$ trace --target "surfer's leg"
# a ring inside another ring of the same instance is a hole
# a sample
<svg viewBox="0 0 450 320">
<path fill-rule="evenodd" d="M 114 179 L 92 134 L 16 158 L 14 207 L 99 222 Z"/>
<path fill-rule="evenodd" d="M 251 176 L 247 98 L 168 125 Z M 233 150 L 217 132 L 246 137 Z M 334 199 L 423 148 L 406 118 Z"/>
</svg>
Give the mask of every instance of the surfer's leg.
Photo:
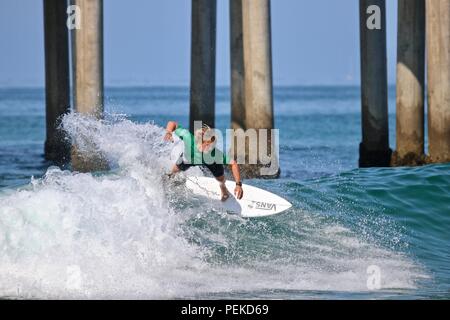
<svg viewBox="0 0 450 320">
<path fill-rule="evenodd" d="M 185 171 L 191 167 L 193 165 L 185 163 L 183 158 L 183 154 L 181 154 L 179 158 L 176 162 L 172 168 L 171 176 L 181 171 Z"/>
<path fill-rule="evenodd" d="M 216 177 L 216 179 L 219 183 L 219 184 L 221 191 L 221 201 L 226 201 L 229 197 L 230 194 L 225 184 L 225 176 L 223 175 L 220 177 Z"/>
<path fill-rule="evenodd" d="M 173 178 L 180 170 L 179 169 L 177 166 L 178 165 L 173 165 L 172 170 L 171 168 L 171 172 L 166 174 L 169 179 Z"/>
<path fill-rule="evenodd" d="M 170 174 L 167 175 L 170 177 L 172 177 L 181 171 L 185 171 L 191 167 L 191 165 L 186 163 L 184 163 L 183 155 L 182 153 L 176 162 L 173 166 Z"/>
<path fill-rule="evenodd" d="M 174 174 L 179 172 L 181 171 L 179 167 L 175 164 L 174 164 L 172 168 L 172 172 L 169 174 L 174 175 Z"/>
<path fill-rule="evenodd" d="M 224 174 L 224 168 L 222 164 L 215 164 L 215 163 L 210 165 L 206 165 L 216 179 L 219 183 L 221 191 L 221 201 L 226 201 L 229 197 L 230 194 L 226 187 L 225 182 L 226 180 Z"/>
</svg>

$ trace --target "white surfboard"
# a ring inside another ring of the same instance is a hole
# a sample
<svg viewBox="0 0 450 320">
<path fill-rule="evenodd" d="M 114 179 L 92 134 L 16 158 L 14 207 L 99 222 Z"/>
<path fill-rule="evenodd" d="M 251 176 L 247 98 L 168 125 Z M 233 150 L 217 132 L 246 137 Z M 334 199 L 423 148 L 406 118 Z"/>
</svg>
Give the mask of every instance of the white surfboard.
<svg viewBox="0 0 450 320">
<path fill-rule="evenodd" d="M 221 196 L 219 184 L 215 179 L 206 177 L 187 177 L 186 185 L 194 194 L 206 197 L 222 208 L 227 212 L 233 214 L 237 214 L 245 218 L 264 217 L 278 214 L 289 209 L 292 205 L 284 199 L 274 194 L 256 187 L 244 184 L 243 185 L 244 194 L 242 200 L 237 200 L 233 193 L 224 203 L 220 200 Z M 226 185 L 231 194 L 233 192 L 235 187 L 235 182 L 227 180 Z"/>
</svg>

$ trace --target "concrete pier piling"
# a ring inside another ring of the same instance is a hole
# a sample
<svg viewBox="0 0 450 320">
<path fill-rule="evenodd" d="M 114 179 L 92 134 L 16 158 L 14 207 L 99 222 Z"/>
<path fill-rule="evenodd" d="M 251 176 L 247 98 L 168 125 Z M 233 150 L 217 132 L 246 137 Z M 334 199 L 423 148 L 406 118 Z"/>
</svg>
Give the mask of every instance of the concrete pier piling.
<svg viewBox="0 0 450 320">
<path fill-rule="evenodd" d="M 243 30 L 242 0 L 230 0 L 230 45 L 231 79 L 231 125 L 232 129 L 245 129 L 245 74 L 244 63 Z"/>
<path fill-rule="evenodd" d="M 243 14 L 242 10 L 243 0 L 230 0 L 230 49 L 231 83 L 231 128 L 234 130 L 240 130 L 245 131 L 247 126 L 246 121 L 245 88 L 244 46 L 243 39 Z M 231 140 L 231 152 L 234 152 L 238 161 L 242 166 L 242 173 L 245 177 L 248 176 L 244 171 L 248 171 L 249 166 L 244 166 L 241 161 L 246 161 L 248 158 L 248 150 L 249 142 L 247 141 L 240 143 L 236 134 Z"/>
<path fill-rule="evenodd" d="M 216 15 L 217 5 L 216 0 L 192 0 L 191 66 L 190 106 L 190 130 L 194 131 L 194 121 L 201 121 L 214 128 L 215 122 L 215 99 L 216 55 Z"/>
<path fill-rule="evenodd" d="M 277 168 L 269 177 L 275 177 L 279 175 L 278 160 L 274 151 L 275 150 L 270 130 L 274 128 L 273 109 L 272 51 L 271 32 L 270 0 L 236 0 L 232 6 L 232 11 L 237 14 L 232 20 L 232 40 L 232 58 L 235 59 L 233 66 L 234 79 L 233 90 L 234 99 L 239 100 L 233 107 L 235 118 L 242 112 L 239 105 L 245 104 L 245 120 L 241 122 L 245 129 L 268 130 L 266 149 L 272 158 L 273 163 L 277 163 Z M 258 165 L 243 166 L 246 177 L 261 177 L 261 165 L 258 160 Z M 242 18 L 242 43 L 239 38 L 240 30 L 239 4 L 241 4 Z M 239 57 L 241 43 L 243 47 L 243 69 L 238 65 L 242 62 Z M 246 154 L 258 152 L 257 150 L 250 150 L 246 147 Z M 262 142 L 258 142 L 258 151 Z M 235 120 L 235 125 L 240 123 Z"/>
<path fill-rule="evenodd" d="M 450 162 L 450 0 L 426 0 L 426 24 L 428 71 L 428 114 L 429 148 L 429 162 L 438 163 Z"/>
<path fill-rule="evenodd" d="M 385 0 L 360 0 L 360 34 L 361 56 L 361 84 L 362 106 L 362 142 L 360 145 L 360 152 L 359 167 L 385 167 L 389 166 L 392 152 L 389 146 L 388 121 L 388 106 L 386 33 L 386 23 Z"/>
<path fill-rule="evenodd" d="M 425 0 L 399 0 L 398 13 L 398 36 L 397 59 L 397 94 L 396 133 L 397 147 L 392 159 L 392 165 L 419 165 L 425 163 L 424 146 L 424 105 L 425 75 Z"/>
<path fill-rule="evenodd" d="M 242 0 L 244 54 L 245 82 L 245 117 L 246 128 L 265 129 L 272 129 L 274 125 L 273 114 L 273 100 L 271 34 L 270 0 Z"/>
<path fill-rule="evenodd" d="M 61 116 L 70 111 L 70 86 L 69 63 L 69 48 L 68 31 L 66 27 L 66 17 L 67 1 L 63 0 L 43 0 L 44 16 L 45 65 L 46 97 L 46 127 L 45 158 L 58 164 L 63 164 L 70 161 L 70 147 L 65 140 L 62 132 L 58 128 Z"/>
<path fill-rule="evenodd" d="M 74 29 L 72 35 L 73 61 L 74 93 L 74 105 L 77 112 L 89 114 L 101 118 L 103 114 L 103 30 L 103 0 L 73 0 L 74 4 L 80 7 L 81 17 L 80 29 Z"/>
<path fill-rule="evenodd" d="M 99 118 L 103 117 L 103 104 L 104 86 L 103 79 L 104 75 L 103 70 L 103 0 L 72 0 L 73 4 L 79 7 L 81 16 L 79 29 L 74 29 L 72 33 L 73 80 L 74 100 L 74 105 L 76 112 L 87 114 Z M 106 165 L 99 154 L 79 154 L 75 145 L 72 151 L 72 168 L 79 171 L 93 171 L 105 169 Z"/>
</svg>

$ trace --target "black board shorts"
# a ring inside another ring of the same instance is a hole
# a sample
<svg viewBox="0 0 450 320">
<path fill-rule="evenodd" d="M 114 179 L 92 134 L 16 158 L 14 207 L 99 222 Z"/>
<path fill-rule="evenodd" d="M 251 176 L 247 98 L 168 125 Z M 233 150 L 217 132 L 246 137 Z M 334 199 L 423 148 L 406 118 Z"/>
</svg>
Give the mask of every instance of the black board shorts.
<svg viewBox="0 0 450 320">
<path fill-rule="evenodd" d="M 199 166 L 206 167 L 212 173 L 214 177 L 218 178 L 224 175 L 224 168 L 223 164 L 218 164 L 214 163 L 212 164 L 197 164 L 185 163 L 183 158 L 183 154 L 181 154 L 176 163 L 176 165 L 180 171 L 185 171 L 194 166 Z"/>
</svg>

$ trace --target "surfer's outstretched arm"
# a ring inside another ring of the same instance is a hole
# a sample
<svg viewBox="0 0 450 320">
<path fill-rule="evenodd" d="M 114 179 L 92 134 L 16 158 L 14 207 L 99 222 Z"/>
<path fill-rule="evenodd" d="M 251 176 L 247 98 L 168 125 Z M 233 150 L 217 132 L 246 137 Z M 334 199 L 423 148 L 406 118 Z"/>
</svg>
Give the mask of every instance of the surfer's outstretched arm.
<svg viewBox="0 0 450 320">
<path fill-rule="evenodd" d="M 238 199 L 242 199 L 243 195 L 242 182 L 241 183 L 240 171 L 239 166 L 235 160 L 231 160 L 230 163 L 231 170 L 235 181 L 236 182 L 236 186 L 234 192 L 234 193 L 237 198 Z"/>
</svg>

